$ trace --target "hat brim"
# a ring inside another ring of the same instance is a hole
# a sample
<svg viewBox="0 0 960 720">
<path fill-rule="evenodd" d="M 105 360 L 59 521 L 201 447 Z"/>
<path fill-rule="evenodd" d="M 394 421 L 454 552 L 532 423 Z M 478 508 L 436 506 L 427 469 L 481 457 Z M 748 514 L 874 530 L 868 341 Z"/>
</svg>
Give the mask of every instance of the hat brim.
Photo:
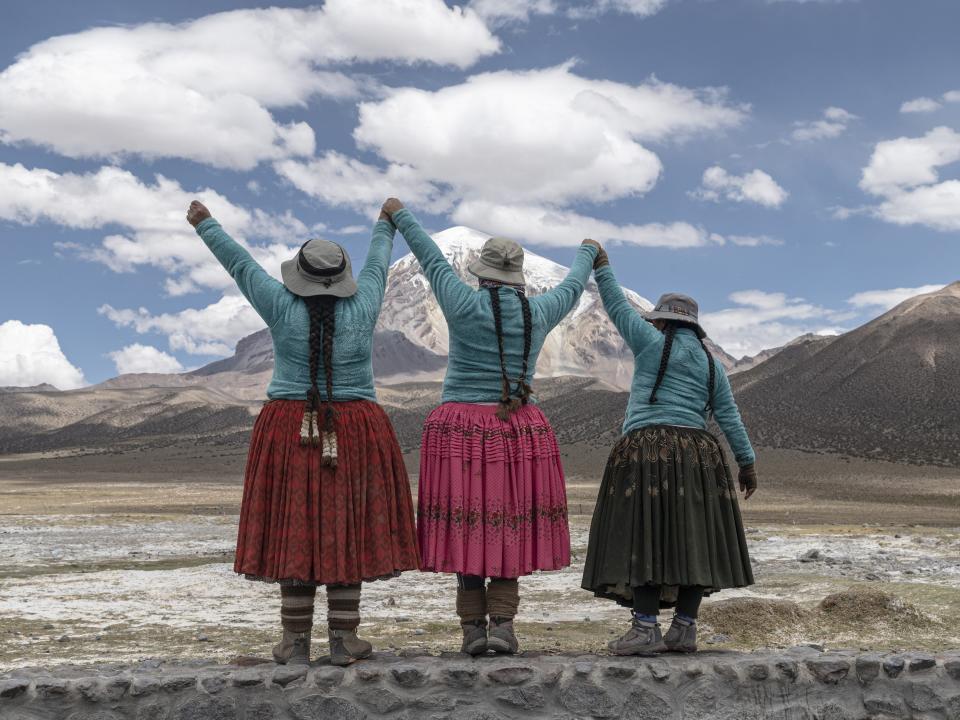
<svg viewBox="0 0 960 720">
<path fill-rule="evenodd" d="M 499 268 L 492 267 L 478 259 L 468 265 L 467 270 L 473 275 L 479 278 L 501 282 L 514 285 L 526 285 L 525 277 L 522 271 L 510 271 Z"/>
<path fill-rule="evenodd" d="M 643 315 L 644 319 L 650 321 L 659 319 L 664 320 L 670 320 L 680 322 L 690 327 L 695 330 L 699 338 L 703 339 L 707 337 L 707 334 L 697 321 L 691 319 L 690 315 L 685 315 L 678 313 L 651 310 Z"/>
<path fill-rule="evenodd" d="M 313 280 L 303 275 L 298 268 L 296 258 L 281 263 L 281 274 L 285 287 L 292 293 L 301 297 L 330 296 L 343 298 L 353 296 L 357 291 L 357 285 L 352 274 L 352 269 L 349 257 L 347 257 L 345 269 L 337 281 L 329 284 Z"/>
</svg>

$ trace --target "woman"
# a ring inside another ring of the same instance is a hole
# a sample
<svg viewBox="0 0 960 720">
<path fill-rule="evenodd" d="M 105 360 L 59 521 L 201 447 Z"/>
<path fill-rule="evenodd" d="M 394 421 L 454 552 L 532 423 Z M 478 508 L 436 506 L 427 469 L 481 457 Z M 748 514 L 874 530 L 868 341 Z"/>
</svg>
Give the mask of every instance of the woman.
<svg viewBox="0 0 960 720">
<path fill-rule="evenodd" d="M 512 623 L 519 605 L 518 577 L 540 570 L 554 570 L 570 565 L 570 550 L 564 478 L 556 438 L 545 416 L 533 402 L 531 385 L 539 352 L 548 333 L 575 307 L 584 289 L 599 245 L 591 242 L 580 248 L 568 277 L 554 289 L 538 297 L 526 298 L 522 247 L 499 237 L 489 240 L 468 270 L 480 280 L 478 290 L 462 283 L 435 243 L 397 199 L 389 199 L 382 208 L 397 225 L 422 267 L 446 319 L 450 338 L 448 367 L 443 385 L 442 404 L 427 417 L 423 433 L 419 482 L 418 532 L 423 570 L 458 574 L 457 609 L 463 631 L 463 651 L 476 656 L 485 652 L 514 653 L 519 649 Z"/>
<path fill-rule="evenodd" d="M 394 431 L 374 392 L 371 353 L 373 332 L 382 302 L 395 229 L 384 215 L 376 224 L 365 265 L 355 282 L 346 250 L 332 242 L 314 239 L 305 243 L 294 258 L 282 264 L 283 285 L 265 272 L 224 230 L 201 203 L 193 202 L 186 217 L 270 329 L 275 352 L 275 366 L 265 405 L 254 426 L 246 469 L 234 571 L 252 579 L 280 584 L 283 636 L 272 652 L 277 663 L 308 664 L 316 586 L 326 585 L 331 662 L 342 666 L 370 655 L 373 646 L 357 637 L 361 583 L 418 568 L 418 561 L 409 482 Z"/>
<path fill-rule="evenodd" d="M 723 453 L 715 438 L 705 430 L 711 411 L 730 444 L 740 467 L 739 484 L 748 499 L 756 489 L 755 457 L 725 374 L 704 343 L 705 332 L 698 322 L 698 306 L 689 296 L 665 294 L 652 312 L 641 315 L 629 304 L 610 267 L 605 253 L 601 251 L 595 263 L 595 276 L 606 311 L 635 356 L 635 368 L 621 439 L 614 445 L 605 470 L 593 518 L 582 587 L 633 609 L 633 624 L 626 634 L 608 645 L 614 654 L 631 655 L 668 651 L 691 652 L 696 651 L 696 620 L 703 595 L 724 588 L 752 585 L 753 579 L 736 493 Z M 676 611 L 669 632 L 663 637 L 656 619 L 660 608 L 676 605 Z"/>
</svg>

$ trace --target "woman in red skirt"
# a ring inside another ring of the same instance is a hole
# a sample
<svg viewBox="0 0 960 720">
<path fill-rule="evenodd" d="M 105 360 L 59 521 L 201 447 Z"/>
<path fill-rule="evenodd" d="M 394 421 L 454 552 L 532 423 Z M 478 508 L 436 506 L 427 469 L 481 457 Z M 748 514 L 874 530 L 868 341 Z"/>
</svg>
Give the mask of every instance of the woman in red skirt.
<svg viewBox="0 0 960 720">
<path fill-rule="evenodd" d="M 263 270 L 243 247 L 233 240 L 200 202 L 193 202 L 186 217 L 270 329 L 275 352 L 274 374 L 267 391 L 268 399 L 254 426 L 246 469 L 234 571 L 248 578 L 280 584 L 283 637 L 272 652 L 277 663 L 308 664 L 316 587 L 327 586 L 330 655 L 333 665 L 345 665 L 370 655 L 373 646 L 357 637 L 361 582 L 392 577 L 419 567 L 409 482 L 395 434 L 374 393 L 371 350 L 374 327 L 382 304 L 395 227 L 385 215 L 376 223 L 366 263 L 355 282 L 346 250 L 333 242 L 314 239 L 303 244 L 295 258 L 282 264 L 282 285 Z M 325 391 L 317 384 L 322 374 Z"/>
<path fill-rule="evenodd" d="M 462 651 L 475 655 L 486 652 L 513 653 L 519 649 L 512 623 L 519 605 L 518 578 L 538 570 L 557 570 L 570 564 L 570 545 L 564 477 L 557 440 L 547 419 L 534 402 L 531 384 L 540 350 L 548 333 L 578 304 L 600 245 L 590 241 L 580 248 L 567 279 L 547 293 L 527 299 L 523 269 L 523 250 L 517 243 L 501 238 L 490 239 L 469 269 L 479 280 L 479 289 L 462 282 L 435 243 L 397 199 L 389 199 L 383 208 L 401 231 L 421 265 L 448 323 L 450 347 L 441 405 L 432 412 L 425 423 L 421 452 L 418 529 L 423 570 L 458 574 L 457 610 L 464 634 Z"/>
</svg>

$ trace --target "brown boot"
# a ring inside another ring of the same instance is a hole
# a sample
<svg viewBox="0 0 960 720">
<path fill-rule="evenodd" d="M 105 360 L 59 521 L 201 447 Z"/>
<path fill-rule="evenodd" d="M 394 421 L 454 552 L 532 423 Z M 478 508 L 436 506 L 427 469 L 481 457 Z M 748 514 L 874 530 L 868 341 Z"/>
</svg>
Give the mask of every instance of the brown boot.
<svg viewBox="0 0 960 720">
<path fill-rule="evenodd" d="M 458 587 L 457 591 L 456 606 L 463 633 L 461 652 L 476 656 L 487 652 L 487 610 L 486 591 L 483 587 L 468 590 Z"/>
<path fill-rule="evenodd" d="M 487 608 L 490 618 L 490 626 L 488 634 L 488 648 L 496 653 L 507 654 L 516 654 L 519 650 L 519 643 L 514 631 L 513 621 L 519 605 L 519 588 L 517 579 L 509 579 L 493 578 L 490 582 L 487 592 Z"/>
<path fill-rule="evenodd" d="M 331 664 L 335 666 L 347 666 L 359 660 L 369 658 L 374 648 L 369 642 L 359 639 L 355 630 L 341 630 L 329 629 L 329 637 Z"/>
<path fill-rule="evenodd" d="M 279 664 L 300 665 L 309 665 L 310 659 L 311 635 L 310 631 L 297 633 L 284 629 L 282 639 L 273 649 L 272 653 L 275 661 Z"/>
</svg>

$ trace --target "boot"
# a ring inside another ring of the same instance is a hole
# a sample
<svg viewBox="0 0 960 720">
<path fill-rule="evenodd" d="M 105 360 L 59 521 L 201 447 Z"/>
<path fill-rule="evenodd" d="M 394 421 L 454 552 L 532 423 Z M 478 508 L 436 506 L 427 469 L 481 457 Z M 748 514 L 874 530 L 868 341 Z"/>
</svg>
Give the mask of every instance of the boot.
<svg viewBox="0 0 960 720">
<path fill-rule="evenodd" d="M 461 652 L 474 656 L 485 654 L 488 649 L 487 623 L 482 620 L 477 620 L 473 621 L 464 621 L 460 623 L 463 631 L 463 639 Z"/>
<path fill-rule="evenodd" d="M 668 652 L 689 653 L 696 652 L 697 648 L 697 638 L 696 623 L 684 621 L 674 617 L 670 627 L 664 639 L 664 643 Z"/>
<path fill-rule="evenodd" d="M 652 655 L 665 651 L 666 647 L 663 641 L 659 624 L 633 619 L 630 629 L 620 638 L 610 642 L 608 646 L 611 652 L 616 655 Z"/>
<path fill-rule="evenodd" d="M 311 632 L 296 633 L 284 629 L 282 639 L 273 649 L 272 653 L 276 663 L 294 665 L 310 665 Z"/>
<path fill-rule="evenodd" d="M 339 630 L 329 629 L 329 637 L 331 664 L 335 666 L 347 666 L 359 660 L 366 659 L 372 654 L 373 646 L 368 642 L 359 639 L 355 630 Z"/>
<path fill-rule="evenodd" d="M 514 654 L 518 652 L 519 648 L 519 643 L 514 631 L 513 622 L 513 618 L 497 618 L 491 617 L 489 634 L 487 644 L 488 648 L 498 654 Z"/>
</svg>

